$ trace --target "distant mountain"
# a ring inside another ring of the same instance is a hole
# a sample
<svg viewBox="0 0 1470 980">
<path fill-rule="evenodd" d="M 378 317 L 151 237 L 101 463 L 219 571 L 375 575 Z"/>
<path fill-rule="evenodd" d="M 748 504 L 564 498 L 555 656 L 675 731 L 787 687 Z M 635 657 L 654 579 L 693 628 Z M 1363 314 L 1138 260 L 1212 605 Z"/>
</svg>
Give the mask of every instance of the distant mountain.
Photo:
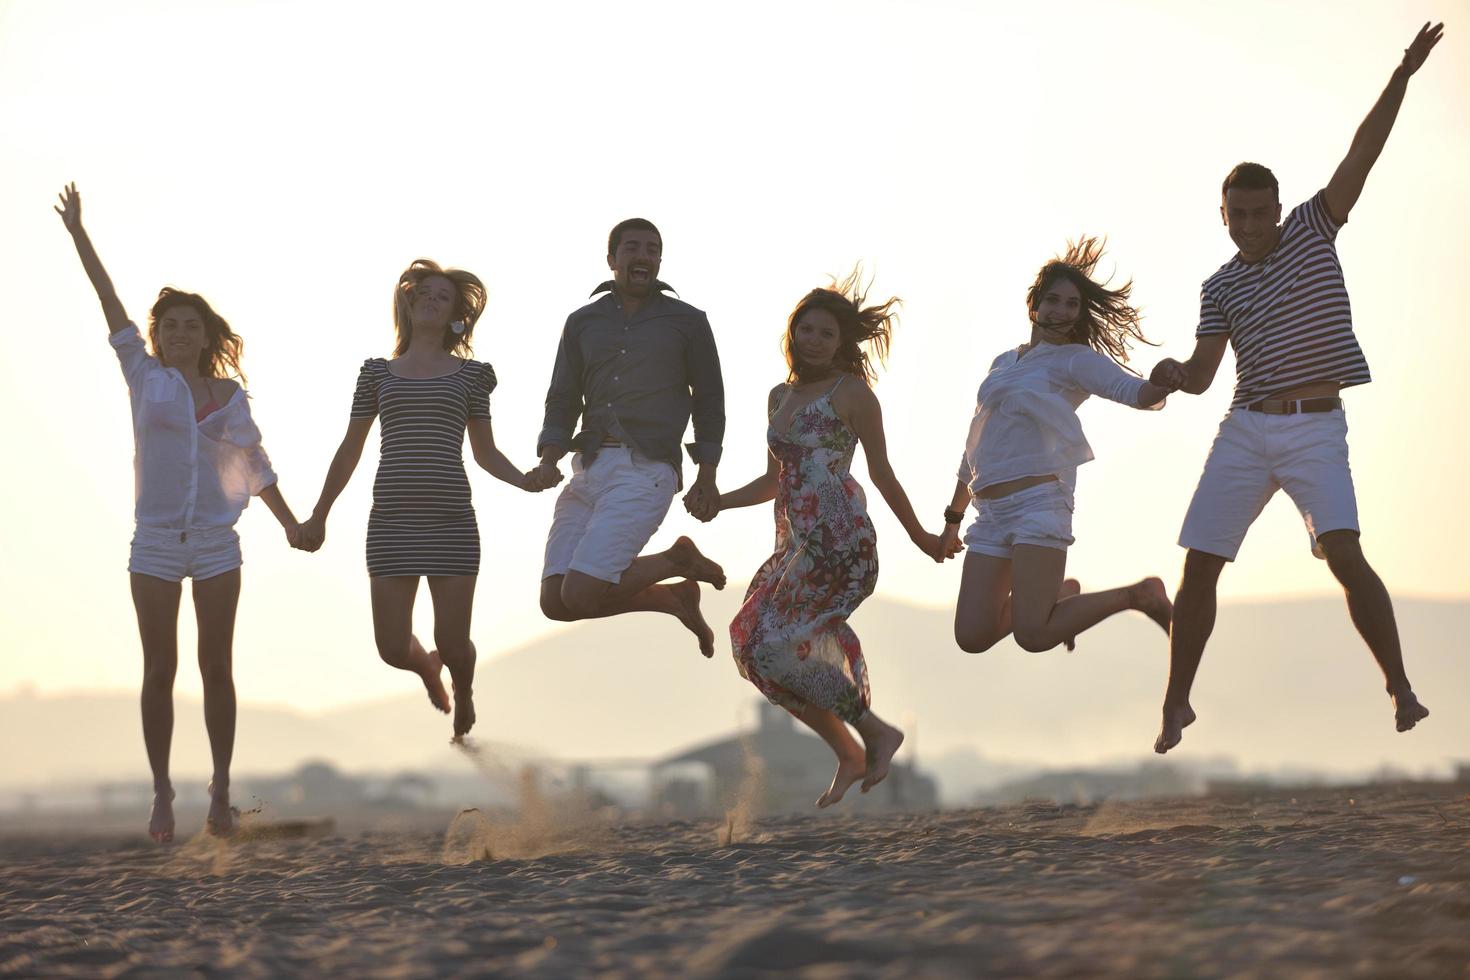
<svg viewBox="0 0 1470 980">
<path fill-rule="evenodd" d="M 1232 757 L 1244 771 L 1293 767 L 1357 775 L 1388 765 L 1414 773 L 1447 771 L 1452 761 L 1470 758 L 1470 602 L 1398 601 L 1397 610 L 1410 675 L 1433 716 L 1412 733 L 1396 734 L 1380 676 L 1339 599 L 1223 605 L 1193 699 L 1201 717 L 1171 760 Z M 1136 760 L 1149 754 L 1168 665 L 1164 634 L 1136 613 L 1117 617 L 1081 637 L 1076 653 L 1025 654 L 1009 642 L 984 655 L 963 655 L 952 643 L 949 612 L 874 598 L 853 619 L 870 661 L 875 710 L 909 732 L 904 751 L 949 769 L 968 752 L 989 767 L 973 785 L 991 785 L 1027 772 Z M 478 738 L 508 754 L 543 754 L 570 759 L 653 759 L 754 724 L 754 691 L 733 669 L 725 642 L 713 661 L 701 659 L 689 634 L 670 618 L 648 613 L 579 624 L 484 664 L 477 682 Z M 328 759 L 344 771 L 464 768 L 468 762 L 447 744 L 450 725 L 417 693 L 313 714 L 275 705 L 241 705 L 236 772 L 282 772 L 310 759 Z M 0 697 L 0 784 L 136 778 L 147 775 L 134 694 Z M 178 699 L 173 768 L 180 776 L 208 774 L 209 762 L 199 701 Z M 727 622 L 739 597 L 733 589 L 707 599 L 711 623 Z"/>
</svg>

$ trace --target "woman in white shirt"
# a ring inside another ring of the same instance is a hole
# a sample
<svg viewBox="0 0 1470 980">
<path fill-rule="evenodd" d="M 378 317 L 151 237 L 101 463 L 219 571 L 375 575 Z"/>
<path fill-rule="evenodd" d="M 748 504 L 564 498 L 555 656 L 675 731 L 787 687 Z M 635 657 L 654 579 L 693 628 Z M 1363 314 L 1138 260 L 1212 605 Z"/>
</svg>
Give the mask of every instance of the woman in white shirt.
<svg viewBox="0 0 1470 980">
<path fill-rule="evenodd" d="M 1040 652 L 1064 643 L 1070 648 L 1076 635 L 1111 615 L 1130 609 L 1144 612 L 1167 632 L 1173 610 L 1161 579 L 1150 577 L 1126 587 L 1079 595 L 1075 581 L 1064 579 L 1067 547 L 1072 544 L 1071 525 L 1076 467 L 1094 458 L 1075 411 L 1092 394 L 1139 409 L 1160 409 L 1169 391 L 1124 370 L 1130 341 L 1144 341 L 1138 311 L 1128 303 L 1132 282 L 1112 290 L 1091 278 L 1103 248 L 1097 239 L 1084 238 L 1041 269 L 1026 296 L 1032 333 L 1027 343 L 996 358 L 981 386 L 942 540 L 947 555 L 958 551 L 962 508 L 973 501 L 975 514 L 964 539 L 966 555 L 955 619 L 955 640 L 965 652 L 983 652 L 1011 633 L 1023 650 Z"/>
<path fill-rule="evenodd" d="M 227 375 L 244 379 L 239 367 L 241 340 L 202 297 L 165 286 L 149 313 L 150 355 L 137 327 L 130 321 L 82 225 L 80 196 L 73 183 L 61 193 L 57 211 L 71 235 L 85 270 L 98 295 L 130 394 L 135 442 L 135 530 L 128 566 L 144 658 L 141 704 L 145 745 L 153 774 L 155 795 L 148 833 L 160 843 L 173 840 L 174 826 L 169 761 L 173 719 L 172 689 L 177 667 L 177 623 L 182 578 L 192 577 L 206 720 L 213 761 L 207 829 L 218 836 L 232 832 L 236 822 L 229 795 L 229 774 L 235 734 L 236 704 L 232 673 L 232 639 L 240 586 L 240 546 L 234 525 L 251 496 L 260 496 L 295 543 L 300 529 L 280 493 L 241 385 Z"/>
</svg>

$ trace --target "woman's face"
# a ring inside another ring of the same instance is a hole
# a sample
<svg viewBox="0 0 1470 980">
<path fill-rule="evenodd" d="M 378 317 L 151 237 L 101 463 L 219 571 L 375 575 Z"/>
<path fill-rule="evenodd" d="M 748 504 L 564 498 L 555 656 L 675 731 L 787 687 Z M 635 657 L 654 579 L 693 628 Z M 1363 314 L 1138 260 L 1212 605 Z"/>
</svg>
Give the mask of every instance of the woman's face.
<svg viewBox="0 0 1470 980">
<path fill-rule="evenodd" d="M 1035 336 L 1043 342 L 1054 344 L 1065 344 L 1073 341 L 1073 330 L 1081 313 L 1081 297 L 1077 286 L 1067 278 L 1059 276 L 1045 287 L 1037 309 L 1032 315 L 1035 326 Z"/>
<path fill-rule="evenodd" d="M 454 286 L 446 277 L 434 275 L 420 281 L 411 291 L 409 308 L 411 324 L 415 330 L 423 329 L 438 334 L 447 326 L 453 313 L 456 290 Z"/>
<path fill-rule="evenodd" d="M 157 353 L 164 366 L 182 369 L 199 363 L 200 356 L 208 347 L 208 335 L 203 319 L 191 304 L 175 304 L 165 308 L 157 322 Z"/>
<path fill-rule="evenodd" d="M 838 350 L 840 342 L 840 328 L 836 316 L 826 309 L 814 308 L 808 310 L 799 318 L 793 333 L 793 346 L 798 361 L 807 367 L 818 368 L 830 366 Z"/>
</svg>

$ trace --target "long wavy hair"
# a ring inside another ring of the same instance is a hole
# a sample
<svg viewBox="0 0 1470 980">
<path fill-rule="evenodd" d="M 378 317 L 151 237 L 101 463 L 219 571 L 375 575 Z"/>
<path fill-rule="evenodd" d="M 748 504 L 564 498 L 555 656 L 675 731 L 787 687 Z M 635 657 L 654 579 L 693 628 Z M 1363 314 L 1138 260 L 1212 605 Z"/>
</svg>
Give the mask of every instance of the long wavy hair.
<svg viewBox="0 0 1470 980">
<path fill-rule="evenodd" d="M 394 291 L 393 314 L 397 340 L 393 356 L 401 356 L 408 350 L 412 335 L 410 305 L 414 291 L 421 282 L 432 277 L 446 278 L 455 289 L 454 305 L 442 339 L 443 350 L 468 358 L 472 351 L 471 338 L 475 324 L 483 312 L 487 301 L 487 291 L 481 280 L 470 272 L 452 268 L 443 268 L 431 260 L 419 257 L 400 276 Z"/>
<path fill-rule="evenodd" d="M 199 354 L 198 369 L 205 377 L 220 379 L 236 377 L 243 387 L 246 379 L 240 364 L 243 349 L 243 341 L 201 295 L 166 286 L 161 289 L 148 314 L 148 338 L 155 357 L 161 362 L 165 362 L 159 338 L 159 320 L 167 309 L 180 305 L 188 306 L 195 311 L 203 323 L 206 334 L 205 349 Z"/>
<path fill-rule="evenodd" d="M 1080 293 L 1081 309 L 1071 334 L 1073 343 L 1086 344 L 1126 368 L 1132 340 L 1152 345 L 1141 330 L 1141 312 L 1128 302 L 1132 286 L 1132 279 L 1117 288 L 1109 288 L 1106 281 L 1100 283 L 1094 279 L 1096 265 L 1104 254 L 1106 239 L 1084 236 L 1075 242 L 1069 240 L 1066 253 L 1047 262 L 1039 271 L 1027 294 L 1028 310 L 1036 312 L 1045 293 L 1059 280 L 1070 281 Z"/>
<path fill-rule="evenodd" d="M 899 320 L 896 308 L 903 301 L 893 296 L 881 304 L 867 305 L 866 293 L 872 282 L 863 284 L 861 267 L 857 266 L 846 278 L 839 282 L 834 278 L 830 287 L 813 289 L 798 304 L 790 315 L 782 346 L 788 369 L 788 383 L 799 383 L 816 379 L 810 367 L 801 362 L 795 346 L 795 333 L 798 323 L 807 312 L 816 309 L 825 310 L 833 315 L 839 326 L 839 344 L 833 359 L 833 367 L 846 373 L 860 376 L 870 383 L 876 379 L 875 361 L 879 364 L 885 363 L 890 349 L 893 329 Z"/>
</svg>

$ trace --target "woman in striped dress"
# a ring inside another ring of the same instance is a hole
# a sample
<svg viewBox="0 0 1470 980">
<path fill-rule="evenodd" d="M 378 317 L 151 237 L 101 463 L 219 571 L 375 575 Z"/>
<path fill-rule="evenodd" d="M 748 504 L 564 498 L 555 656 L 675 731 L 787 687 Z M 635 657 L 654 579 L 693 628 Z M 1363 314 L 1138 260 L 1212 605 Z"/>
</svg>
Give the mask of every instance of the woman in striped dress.
<svg viewBox="0 0 1470 980">
<path fill-rule="evenodd" d="M 367 536 L 367 556 L 376 643 L 381 658 L 391 666 L 419 674 L 435 708 L 448 714 L 451 701 L 440 677 L 447 666 L 454 689 L 454 735 L 467 734 L 475 721 L 472 690 L 476 653 L 470 638 L 471 611 L 480 555 L 478 531 L 461 452 L 466 432 L 475 462 L 498 479 L 526 490 L 537 490 L 494 444 L 488 399 L 497 382 L 492 366 L 468 358 L 472 331 L 485 306 L 486 289 L 476 276 L 419 258 L 400 276 L 393 301 L 397 342 L 392 359 L 368 358 L 359 375 L 348 429 L 330 467 L 314 514 L 302 527 L 302 544 L 312 551 L 324 541 L 327 513 L 354 473 L 374 418 L 381 417 L 381 454 Z M 435 614 L 434 651 L 426 650 L 412 632 L 412 612 L 420 577 L 427 577 Z"/>
</svg>

